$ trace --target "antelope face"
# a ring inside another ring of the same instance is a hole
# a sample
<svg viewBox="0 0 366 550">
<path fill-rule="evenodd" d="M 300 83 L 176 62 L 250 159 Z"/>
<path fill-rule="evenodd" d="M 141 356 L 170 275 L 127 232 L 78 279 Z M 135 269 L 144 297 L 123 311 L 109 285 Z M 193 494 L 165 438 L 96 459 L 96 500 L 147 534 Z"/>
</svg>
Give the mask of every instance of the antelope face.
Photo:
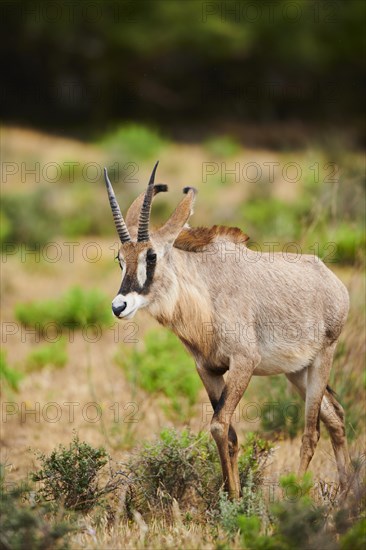
<svg viewBox="0 0 366 550">
<path fill-rule="evenodd" d="M 167 190 L 167 186 L 163 184 L 154 185 L 155 174 L 158 163 L 156 163 L 152 173 L 145 193 L 141 194 L 132 204 L 127 212 L 126 223 L 123 217 L 105 168 L 105 180 L 110 204 L 118 235 L 122 243 L 117 258 L 122 271 L 122 279 L 121 286 L 117 295 L 112 302 L 112 311 L 117 318 L 131 319 L 139 309 L 146 307 L 150 304 L 162 293 L 166 292 L 164 281 L 168 278 L 169 262 L 161 260 L 173 246 L 175 240 L 192 212 L 195 190 L 187 187 L 183 190 L 186 195 L 181 201 L 166 223 L 150 239 L 149 226 L 152 199 L 156 194 Z M 157 280 L 155 287 L 153 283 Z"/>
<path fill-rule="evenodd" d="M 156 269 L 158 255 L 151 242 L 142 242 L 132 243 L 133 242 L 122 245 L 117 256 L 122 273 L 122 279 L 121 286 L 117 295 L 112 302 L 112 309 L 113 313 L 117 318 L 124 319 L 130 319 L 134 316 L 138 309 L 144 308 L 150 303 L 152 295 L 151 291 Z"/>
</svg>

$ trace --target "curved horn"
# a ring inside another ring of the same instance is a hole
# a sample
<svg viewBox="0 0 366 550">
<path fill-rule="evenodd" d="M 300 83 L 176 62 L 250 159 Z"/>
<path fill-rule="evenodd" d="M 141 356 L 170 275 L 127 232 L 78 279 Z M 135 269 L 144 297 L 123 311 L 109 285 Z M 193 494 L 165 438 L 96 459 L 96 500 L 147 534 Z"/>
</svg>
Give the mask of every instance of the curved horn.
<svg viewBox="0 0 366 550">
<path fill-rule="evenodd" d="M 139 242 L 148 241 L 149 239 L 149 226 L 151 207 L 152 200 L 154 192 L 153 192 L 155 176 L 156 171 L 159 161 L 157 161 L 153 169 L 145 194 L 139 217 L 139 221 L 137 241 Z"/>
<path fill-rule="evenodd" d="M 107 188 L 108 196 L 114 220 L 118 234 L 122 243 L 130 242 L 131 238 L 124 220 L 119 206 L 115 196 L 113 188 L 108 176 L 107 169 L 108 168 L 104 168 L 105 183 Z"/>
<path fill-rule="evenodd" d="M 133 202 L 129 208 L 125 217 L 125 222 L 127 226 L 132 239 L 137 239 L 138 222 L 140 213 L 146 192 L 142 192 Z M 168 185 L 160 183 L 154 185 L 153 190 L 153 199 L 159 192 L 168 192 Z"/>
</svg>

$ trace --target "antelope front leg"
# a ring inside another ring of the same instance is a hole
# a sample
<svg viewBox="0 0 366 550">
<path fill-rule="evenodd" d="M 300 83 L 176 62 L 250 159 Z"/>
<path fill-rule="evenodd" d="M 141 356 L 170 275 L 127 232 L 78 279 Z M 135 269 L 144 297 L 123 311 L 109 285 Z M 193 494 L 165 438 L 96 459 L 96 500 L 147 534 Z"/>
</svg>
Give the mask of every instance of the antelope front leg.
<svg viewBox="0 0 366 550">
<path fill-rule="evenodd" d="M 205 387 L 211 402 L 212 407 L 214 412 L 218 404 L 225 385 L 225 381 L 222 373 L 222 369 L 216 369 L 209 365 L 203 367 L 197 363 L 197 371 Z M 240 493 L 241 490 L 237 462 L 237 458 L 239 450 L 237 436 L 234 428 L 230 423 L 228 433 L 228 440 L 230 461 L 236 487 L 236 492 Z"/>
<path fill-rule="evenodd" d="M 237 441 L 235 441 L 235 449 L 230 449 L 233 445 L 233 434 L 229 434 L 230 423 L 234 412 L 247 387 L 257 362 L 251 359 L 240 357 L 236 357 L 231 359 L 226 383 L 218 403 L 215 409 L 211 424 L 211 433 L 217 445 L 221 463 L 225 488 L 229 495 L 230 499 L 239 498 L 240 491 L 237 467 L 237 453 L 238 455 Z"/>
</svg>

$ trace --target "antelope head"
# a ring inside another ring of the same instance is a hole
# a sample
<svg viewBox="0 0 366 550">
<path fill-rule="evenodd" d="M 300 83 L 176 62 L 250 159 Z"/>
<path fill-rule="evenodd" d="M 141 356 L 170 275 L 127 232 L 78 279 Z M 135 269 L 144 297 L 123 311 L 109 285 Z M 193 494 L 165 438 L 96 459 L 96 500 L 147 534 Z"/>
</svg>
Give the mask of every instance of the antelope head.
<svg viewBox="0 0 366 550">
<path fill-rule="evenodd" d="M 184 188 L 185 197 L 181 201 L 166 223 L 154 233 L 150 231 L 150 216 L 153 197 L 158 193 L 167 191 L 167 186 L 162 184 L 154 185 L 157 162 L 154 167 L 146 190 L 132 204 L 127 213 L 125 222 L 123 217 L 106 170 L 104 171 L 107 190 L 114 220 L 121 243 L 117 257 L 122 273 L 121 285 L 117 295 L 112 302 L 112 311 L 117 318 L 131 319 L 139 309 L 150 306 L 167 287 L 171 263 L 169 257 L 175 240 L 191 214 L 196 191 L 190 187 Z"/>
</svg>

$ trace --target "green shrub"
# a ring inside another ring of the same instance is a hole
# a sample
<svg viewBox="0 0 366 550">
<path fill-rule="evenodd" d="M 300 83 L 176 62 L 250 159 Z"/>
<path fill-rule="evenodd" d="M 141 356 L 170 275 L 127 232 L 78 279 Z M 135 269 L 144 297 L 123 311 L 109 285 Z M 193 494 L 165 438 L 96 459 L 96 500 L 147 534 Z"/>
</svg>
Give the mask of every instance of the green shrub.
<svg viewBox="0 0 366 550">
<path fill-rule="evenodd" d="M 260 438 L 256 433 L 248 433 L 244 442 L 241 446 L 241 451 L 238 462 L 240 483 L 242 494 L 238 500 L 230 501 L 225 493 L 221 493 L 219 503 L 219 519 L 220 523 L 228 535 L 234 536 L 239 527 L 238 522 L 238 516 L 245 515 L 246 517 L 258 515 L 264 524 L 269 523 L 268 511 L 265 502 L 262 487 L 264 472 L 267 463 L 272 453 L 272 444 Z"/>
<path fill-rule="evenodd" d="M 30 245 L 41 245 L 47 242 L 58 233 L 60 225 L 60 213 L 56 210 L 55 191 L 46 187 L 40 187 L 35 190 L 30 192 L 15 194 L 4 194 L 2 198 L 1 211 L 5 221 L 5 232 L 3 241 L 21 243 L 26 243 Z"/>
<path fill-rule="evenodd" d="M 109 303 L 106 297 L 98 289 L 84 290 L 79 287 L 73 287 L 58 299 L 18 304 L 15 309 L 16 319 L 26 326 L 35 327 L 42 327 L 50 323 L 55 323 L 59 326 L 71 326 L 77 328 L 81 328 L 91 324 L 107 325 L 111 320 Z"/>
<path fill-rule="evenodd" d="M 277 241 L 281 242 L 288 241 L 292 241 L 300 238 L 302 230 L 302 225 L 308 212 L 306 204 L 301 203 L 290 204 L 279 199 L 270 197 L 258 198 L 251 201 L 247 201 L 241 208 L 241 216 L 247 233 L 253 236 L 254 240 L 262 242 L 266 240 L 273 242 Z"/>
<path fill-rule="evenodd" d="M 206 150 L 212 157 L 217 158 L 226 158 L 234 156 L 238 154 L 240 150 L 240 144 L 233 138 L 229 136 L 217 136 L 209 139 L 205 142 L 204 146 Z"/>
<path fill-rule="evenodd" d="M 364 252 L 366 245 L 366 236 L 364 227 L 355 225 L 350 223 L 342 223 L 333 231 L 329 233 L 329 241 L 335 243 L 335 254 L 334 261 L 343 264 L 352 264 L 356 262 L 364 262 Z"/>
<path fill-rule="evenodd" d="M 52 366 L 58 368 L 64 367 L 67 361 L 66 338 L 62 338 L 57 341 L 47 344 L 41 345 L 31 351 L 26 360 L 26 366 L 28 371 L 33 371 L 41 369 L 47 366 Z"/>
<path fill-rule="evenodd" d="M 366 543 L 366 519 L 363 518 L 356 522 L 354 526 L 350 528 L 348 532 L 340 538 L 340 550 L 364 550 Z"/>
<path fill-rule="evenodd" d="M 261 518 L 255 515 L 249 516 L 240 515 L 237 519 L 237 524 L 241 534 L 244 549 L 263 550 L 285 550 L 285 548 L 278 539 L 273 538 L 265 534 L 261 534 L 262 526 Z"/>
<path fill-rule="evenodd" d="M 165 514 L 169 516 L 173 500 L 176 499 L 182 512 L 194 509 L 201 513 L 216 506 L 218 500 L 220 487 L 222 482 L 220 465 L 217 452 L 216 445 L 207 433 L 192 434 L 188 429 L 178 432 L 173 429 L 165 429 L 160 433 L 160 438 L 150 443 L 146 443 L 132 455 L 126 466 L 126 473 L 129 477 L 128 490 L 126 496 L 126 509 L 129 516 L 134 509 L 144 515 L 151 516 L 159 514 Z"/>
<path fill-rule="evenodd" d="M 360 371 L 354 369 L 352 363 L 351 350 L 347 341 L 341 338 L 337 346 L 334 358 L 334 364 L 330 374 L 329 385 L 336 393 L 336 398 L 345 410 L 345 422 L 347 438 L 351 440 L 356 438 L 363 426 L 365 393 L 365 385 L 360 382 Z"/>
<path fill-rule="evenodd" d="M 190 408 L 196 401 L 201 385 L 200 381 L 195 369 L 191 358 L 175 335 L 167 330 L 154 330 L 147 333 L 145 337 L 143 350 L 135 349 L 127 354 L 125 350 L 117 356 L 116 360 L 122 367 L 126 373 L 128 380 L 150 393 L 160 393 L 167 397 L 169 401 L 167 412 L 171 414 L 176 414 L 186 417 Z"/>
<path fill-rule="evenodd" d="M 117 152 L 120 158 L 125 158 L 130 161 L 135 160 L 143 160 L 153 158 L 157 158 L 161 150 L 166 144 L 158 132 L 138 124 L 129 124 L 121 127 L 105 136 L 100 143 L 113 153 Z"/>
<path fill-rule="evenodd" d="M 222 477 L 220 461 L 216 445 L 207 432 L 202 432 L 195 436 L 187 428 L 179 432 L 173 429 L 164 429 L 160 435 L 160 439 L 145 444 L 131 456 L 126 466 L 126 474 L 128 478 L 128 489 L 126 495 L 126 512 L 131 516 L 133 509 L 149 517 L 159 514 L 164 514 L 170 517 L 173 500 L 177 501 L 181 512 L 191 513 L 195 510 L 197 514 L 210 517 L 214 523 L 218 521 L 230 530 L 229 524 L 239 511 L 255 509 L 262 510 L 262 495 L 258 491 L 266 461 L 263 455 L 269 456 L 269 445 L 252 434 L 249 435 L 243 446 L 247 454 L 239 462 L 239 479 L 244 480 L 243 496 L 238 505 L 230 502 L 220 490 L 222 486 Z M 254 465 L 254 471 L 249 471 L 250 465 Z"/>
<path fill-rule="evenodd" d="M 237 519 L 244 546 L 255 550 L 276 549 L 289 550 L 293 548 L 305 549 L 315 547 L 327 548 L 314 543 L 319 542 L 317 538 L 325 524 L 325 514 L 323 509 L 315 505 L 309 496 L 309 492 L 313 485 L 309 473 L 300 480 L 291 474 L 280 479 L 280 484 L 284 492 L 284 498 L 272 506 L 272 533 L 269 537 L 265 527 L 258 514 L 241 515 Z"/>
<path fill-rule="evenodd" d="M 241 444 L 241 452 L 238 461 L 241 487 L 247 486 L 249 482 L 259 487 L 263 479 L 263 472 L 268 460 L 272 453 L 273 444 L 261 438 L 255 433 L 249 431 L 243 444 Z"/>
<path fill-rule="evenodd" d="M 63 199 L 62 214 L 60 230 L 62 234 L 70 238 L 89 235 L 98 236 L 110 235 L 115 231 L 107 198 L 104 193 L 103 181 L 92 183 L 82 180 L 76 182 L 64 189 L 61 189 L 60 194 Z"/>
<path fill-rule="evenodd" d="M 6 357 L 4 350 L 0 350 L 0 387 L 3 389 L 4 385 L 17 392 L 19 388 L 19 383 L 24 376 L 19 372 L 7 364 Z"/>
<path fill-rule="evenodd" d="M 31 503 L 30 493 L 30 487 L 24 484 L 14 485 L 7 487 L 2 473 L 0 492 L 0 549 L 22 550 L 26 549 L 37 550 L 67 550 L 69 547 L 66 536 L 76 529 L 62 518 L 62 510 L 59 506 L 58 517 L 52 517 L 50 506 L 46 503 Z"/>
<path fill-rule="evenodd" d="M 297 434 L 302 432 L 304 424 L 304 403 L 301 398 L 291 386 L 284 376 L 271 376 L 261 380 L 253 380 L 246 399 L 250 399 L 251 392 L 254 392 L 257 400 L 261 401 L 261 414 L 260 416 L 261 430 L 269 436 L 276 436 L 280 435 L 286 437 L 294 438 Z"/>
<path fill-rule="evenodd" d="M 325 550 L 350 550 L 363 548 L 365 540 L 365 518 L 360 519 L 360 515 L 364 516 L 364 492 L 357 496 L 353 495 L 342 500 L 337 507 L 329 510 L 329 504 L 325 506 L 317 504 L 310 495 L 313 487 L 311 475 L 308 473 L 299 479 L 293 473 L 280 478 L 280 485 L 283 492 L 281 500 L 270 506 L 270 525 L 265 524 L 260 515 L 239 515 L 237 521 L 241 534 L 243 546 L 254 550 L 278 549 L 283 550 L 321 548 Z"/>
<path fill-rule="evenodd" d="M 103 448 L 95 449 L 88 444 L 80 441 L 76 434 L 68 448 L 61 445 L 48 456 L 39 453 L 38 458 L 42 465 L 41 469 L 33 473 L 32 480 L 38 482 L 42 482 L 42 487 L 37 491 L 38 499 L 57 503 L 62 502 L 66 509 L 86 511 L 91 510 L 95 505 L 100 503 L 103 496 L 109 492 L 114 491 L 117 486 L 109 482 L 103 487 L 99 487 L 99 477 L 103 468 L 108 463 L 108 455 Z"/>
<path fill-rule="evenodd" d="M 2 209 L 0 212 L 0 244 L 4 243 L 9 241 L 9 238 L 11 234 L 12 228 L 11 223 L 5 212 Z"/>
</svg>

